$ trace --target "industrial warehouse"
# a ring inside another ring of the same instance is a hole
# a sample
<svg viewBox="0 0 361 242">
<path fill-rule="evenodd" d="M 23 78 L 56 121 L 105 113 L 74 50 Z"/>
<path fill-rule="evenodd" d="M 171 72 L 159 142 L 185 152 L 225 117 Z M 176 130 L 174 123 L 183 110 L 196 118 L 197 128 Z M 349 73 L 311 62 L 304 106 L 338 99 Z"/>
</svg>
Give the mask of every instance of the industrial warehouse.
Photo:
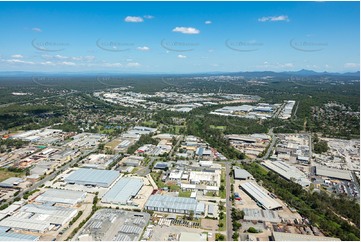
<svg viewBox="0 0 361 242">
<path fill-rule="evenodd" d="M 273 171 L 277 173 L 283 177 L 288 180 L 292 180 L 297 183 L 304 187 L 310 186 L 311 182 L 303 172 L 299 170 L 295 167 L 288 164 L 282 161 L 274 161 L 266 160 L 260 164 L 264 166 Z"/>
<path fill-rule="evenodd" d="M 102 199 L 103 204 L 104 203 L 110 203 L 122 205 L 131 204 L 131 199 L 136 196 L 142 187 L 143 185 L 143 180 L 138 178 L 121 178 L 121 179 L 117 181 L 105 195 Z"/>
<path fill-rule="evenodd" d="M 72 219 L 77 214 L 77 210 L 73 208 L 59 207 L 44 205 L 28 204 L 22 207 L 11 216 L 0 221 L 0 226 L 12 227 L 12 229 L 42 233 L 52 230 L 56 230 L 58 229 Z"/>
<path fill-rule="evenodd" d="M 80 168 L 80 169 L 73 171 L 70 175 L 65 178 L 64 179 L 65 182 L 69 184 L 75 184 L 89 186 L 108 187 L 118 178 L 119 174 L 119 172 L 112 170 L 100 170 L 92 169 Z"/>
<path fill-rule="evenodd" d="M 176 197 L 157 195 L 153 195 L 152 194 L 145 205 L 145 209 L 148 210 L 154 211 L 165 212 L 185 214 L 189 214 L 190 212 L 194 212 L 194 214 L 199 214 L 205 213 L 205 204 L 200 202 L 197 202 L 197 200 L 192 198 Z"/>
<path fill-rule="evenodd" d="M 321 166 L 315 166 L 315 171 L 316 175 L 320 176 L 333 178 L 350 181 L 351 179 L 351 175 L 350 171 L 346 170 L 337 169 Z"/>
<path fill-rule="evenodd" d="M 0 227 L 0 241 L 37 241 L 39 240 L 39 236 L 35 236 L 31 235 L 18 233 L 12 232 L 5 232 L 11 228 L 7 227 Z"/>
<path fill-rule="evenodd" d="M 269 222 L 280 223 L 281 221 L 280 217 L 279 217 L 277 212 L 275 211 L 270 210 L 254 209 L 245 208 L 244 210 L 243 208 L 244 216 L 244 220 L 247 221 L 262 221 Z"/>
<path fill-rule="evenodd" d="M 86 196 L 86 193 L 82 192 L 65 190 L 51 189 L 50 189 L 45 192 L 37 197 L 35 200 L 36 203 L 51 205 L 57 204 L 64 205 L 73 206 L 83 201 Z"/>
<path fill-rule="evenodd" d="M 259 203 L 263 208 L 272 210 L 282 208 L 282 205 L 272 198 L 257 185 L 251 182 L 247 182 L 240 185 L 240 186 L 248 195 Z"/>
</svg>

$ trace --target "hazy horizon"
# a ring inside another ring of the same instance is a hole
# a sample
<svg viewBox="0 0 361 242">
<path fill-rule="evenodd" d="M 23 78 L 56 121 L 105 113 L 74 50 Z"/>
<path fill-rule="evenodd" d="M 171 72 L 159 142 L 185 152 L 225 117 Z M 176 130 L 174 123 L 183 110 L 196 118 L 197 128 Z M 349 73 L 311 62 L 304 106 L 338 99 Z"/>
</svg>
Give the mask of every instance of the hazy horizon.
<svg viewBox="0 0 361 242">
<path fill-rule="evenodd" d="M 296 71 L 304 69 L 320 72 L 359 72 L 360 46 L 359 2 L 0 2 L 0 29 L 5 33 L 0 41 L 0 71 L 61 72 L 111 72 L 149 74 L 154 73 L 184 74 L 212 72 L 267 71 Z"/>
</svg>

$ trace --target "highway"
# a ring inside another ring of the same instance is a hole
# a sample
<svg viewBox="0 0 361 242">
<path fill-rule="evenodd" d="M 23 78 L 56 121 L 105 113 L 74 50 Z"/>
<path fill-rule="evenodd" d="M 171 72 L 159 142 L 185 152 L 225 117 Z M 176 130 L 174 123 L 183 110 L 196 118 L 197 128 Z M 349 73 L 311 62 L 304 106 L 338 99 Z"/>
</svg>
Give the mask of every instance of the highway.
<svg viewBox="0 0 361 242">
<path fill-rule="evenodd" d="M 273 128 L 271 128 L 268 133 L 271 137 L 271 139 L 272 139 L 270 144 L 265 155 L 261 158 L 263 159 L 267 159 L 269 156 L 271 151 L 272 151 L 276 141 L 276 138 L 273 132 Z"/>
<path fill-rule="evenodd" d="M 274 114 L 273 116 L 272 114 L 272 118 L 278 118 L 281 112 L 284 108 L 286 104 L 287 103 L 283 103 L 279 109 L 278 107 L 278 109 Z"/>
</svg>

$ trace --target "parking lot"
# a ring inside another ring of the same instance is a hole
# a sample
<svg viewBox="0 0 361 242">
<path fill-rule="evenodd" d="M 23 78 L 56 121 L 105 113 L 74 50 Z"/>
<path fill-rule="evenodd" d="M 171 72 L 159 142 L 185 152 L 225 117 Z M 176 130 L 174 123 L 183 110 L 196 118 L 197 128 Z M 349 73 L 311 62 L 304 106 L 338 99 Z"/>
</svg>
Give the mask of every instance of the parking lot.
<svg viewBox="0 0 361 242">
<path fill-rule="evenodd" d="M 239 201 L 235 200 L 235 207 L 242 210 L 245 208 L 259 208 L 259 207 L 255 201 L 250 197 L 241 189 L 239 187 L 240 184 L 245 182 L 243 181 L 235 180 L 234 183 L 234 192 L 238 192 L 240 196 L 241 200 Z"/>
</svg>

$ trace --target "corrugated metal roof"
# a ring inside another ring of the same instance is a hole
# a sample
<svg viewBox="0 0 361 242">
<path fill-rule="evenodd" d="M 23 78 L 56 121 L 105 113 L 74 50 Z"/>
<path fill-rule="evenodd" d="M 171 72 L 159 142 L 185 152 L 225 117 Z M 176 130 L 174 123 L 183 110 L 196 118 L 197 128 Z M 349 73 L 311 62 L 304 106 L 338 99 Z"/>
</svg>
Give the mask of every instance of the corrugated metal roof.
<svg viewBox="0 0 361 242">
<path fill-rule="evenodd" d="M 73 183 L 85 185 L 89 184 L 90 185 L 95 185 L 105 187 L 109 187 L 111 183 L 113 183 L 119 175 L 119 172 L 111 170 L 103 170 L 91 169 L 81 168 L 73 172 L 67 177 L 64 180 L 69 183 Z"/>
<path fill-rule="evenodd" d="M 277 208 L 282 207 L 277 201 L 272 198 L 262 190 L 259 186 L 255 184 L 250 182 L 247 182 L 240 185 L 244 190 L 260 203 L 267 209 L 273 209 Z"/>
<path fill-rule="evenodd" d="M 245 208 L 243 209 L 244 213 L 244 220 L 256 220 L 273 222 L 277 223 L 281 222 L 281 219 L 279 217 L 277 212 L 276 211 L 257 209 L 253 209 Z"/>
<path fill-rule="evenodd" d="M 316 174 L 322 176 L 326 176 L 328 177 L 341 179 L 346 180 L 351 180 L 351 175 L 350 171 L 346 170 L 337 169 L 333 168 L 330 168 L 322 166 L 316 166 Z"/>
<path fill-rule="evenodd" d="M 152 195 L 148 200 L 145 206 L 148 207 L 155 207 L 168 209 L 181 210 L 190 210 L 195 211 L 197 207 L 198 202 L 194 199 L 192 198 L 176 197 L 157 195 Z"/>
<path fill-rule="evenodd" d="M 285 233 L 279 232 L 273 232 L 273 236 L 276 242 L 277 241 L 342 241 L 338 238 L 318 236 L 317 236 L 302 234 Z"/>
<path fill-rule="evenodd" d="M 211 204 L 209 204 L 208 207 L 208 213 L 211 214 L 215 214 L 216 210 L 216 209 L 215 205 Z"/>
<path fill-rule="evenodd" d="M 25 234 L 10 232 L 6 233 L 2 232 L 0 232 L 0 241 L 35 241 L 39 239 L 39 236 L 36 236 Z"/>
<path fill-rule="evenodd" d="M 253 176 L 247 171 L 238 167 L 233 167 L 234 173 L 234 178 L 237 179 L 247 179 Z"/>
<path fill-rule="evenodd" d="M 0 226 L 0 233 L 4 233 L 10 229 L 12 229 L 10 227 L 6 226 Z"/>
<path fill-rule="evenodd" d="M 18 183 L 23 182 L 23 179 L 16 177 L 11 177 L 1 182 L 0 183 L 0 187 L 13 187 L 14 185 L 14 183 Z"/>
<path fill-rule="evenodd" d="M 137 194 L 142 187 L 143 185 L 143 180 L 138 178 L 122 178 L 116 182 L 112 187 L 105 195 L 102 199 L 102 202 L 109 203 L 126 204 L 129 199 Z"/>
<path fill-rule="evenodd" d="M 59 203 L 70 204 L 74 204 L 81 201 L 85 198 L 86 194 L 86 193 L 78 191 L 61 190 L 57 189 L 50 189 L 45 192 L 44 193 L 37 197 L 35 201 L 41 203 L 52 203 L 50 204 Z"/>
<path fill-rule="evenodd" d="M 43 205 L 27 204 L 18 211 L 13 215 L 0 221 L 0 226 L 8 226 L 12 228 L 16 228 L 21 229 L 38 231 L 42 232 L 48 229 L 51 224 L 62 224 L 69 220 L 76 215 L 77 211 L 76 209 L 70 208 L 58 207 Z"/>
</svg>

